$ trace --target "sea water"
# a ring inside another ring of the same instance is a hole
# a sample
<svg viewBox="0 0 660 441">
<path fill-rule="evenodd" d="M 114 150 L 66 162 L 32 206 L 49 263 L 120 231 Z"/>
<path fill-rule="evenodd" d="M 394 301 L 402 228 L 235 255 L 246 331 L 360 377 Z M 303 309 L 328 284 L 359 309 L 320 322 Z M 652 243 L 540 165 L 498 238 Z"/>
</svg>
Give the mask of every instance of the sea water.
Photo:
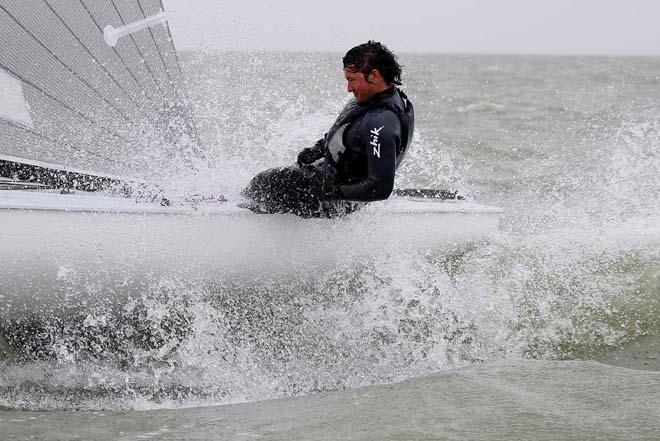
<svg viewBox="0 0 660 441">
<path fill-rule="evenodd" d="M 500 231 L 484 240 L 411 254 L 390 248 L 362 260 L 353 258 L 321 271 L 303 261 L 293 274 L 262 276 L 255 267 L 254 278 L 210 282 L 201 277 L 146 277 L 142 289 L 121 310 L 96 308 L 75 319 L 5 324 L 0 345 L 0 439 L 438 439 L 660 439 L 660 139 L 660 58 L 417 55 L 402 54 L 404 89 L 414 103 L 417 115 L 415 141 L 397 177 L 397 187 L 449 188 L 479 202 L 504 208 Z M 165 175 L 164 183 L 180 192 L 237 195 L 253 174 L 271 166 L 292 164 L 298 151 L 321 138 L 347 99 L 339 54 L 183 52 L 180 57 L 205 150 L 195 173 Z M 96 289 L 89 281 L 80 287 L 72 276 L 71 289 Z"/>
</svg>

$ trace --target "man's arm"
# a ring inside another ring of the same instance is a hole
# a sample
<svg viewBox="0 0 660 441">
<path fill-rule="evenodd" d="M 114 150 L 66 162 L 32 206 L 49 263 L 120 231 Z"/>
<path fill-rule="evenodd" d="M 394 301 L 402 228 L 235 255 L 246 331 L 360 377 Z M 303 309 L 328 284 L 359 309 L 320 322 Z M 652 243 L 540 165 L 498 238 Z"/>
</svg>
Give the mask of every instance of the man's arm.
<svg viewBox="0 0 660 441">
<path fill-rule="evenodd" d="M 366 202 L 387 199 L 390 195 L 394 186 L 394 181 L 396 166 L 396 149 L 401 141 L 401 126 L 398 116 L 390 111 L 383 111 L 369 117 L 363 124 L 361 136 L 362 140 L 367 146 L 368 172 L 368 177 L 362 181 L 352 184 L 339 186 L 339 193 L 343 199 Z"/>
</svg>

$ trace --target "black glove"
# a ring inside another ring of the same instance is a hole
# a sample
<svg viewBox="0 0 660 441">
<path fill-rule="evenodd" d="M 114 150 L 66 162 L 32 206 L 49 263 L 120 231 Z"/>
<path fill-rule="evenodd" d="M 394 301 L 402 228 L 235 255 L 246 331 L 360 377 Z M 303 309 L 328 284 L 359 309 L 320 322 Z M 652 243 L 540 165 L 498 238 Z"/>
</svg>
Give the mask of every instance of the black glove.
<svg viewBox="0 0 660 441">
<path fill-rule="evenodd" d="M 317 160 L 321 158 L 318 154 L 312 147 L 303 149 L 298 155 L 297 158 L 297 162 L 299 166 L 309 165 L 313 163 Z"/>
<path fill-rule="evenodd" d="M 299 153 L 297 158 L 297 162 L 299 166 L 309 165 L 320 159 L 324 157 L 325 140 L 323 139 L 318 140 L 313 147 L 305 148 Z"/>
</svg>

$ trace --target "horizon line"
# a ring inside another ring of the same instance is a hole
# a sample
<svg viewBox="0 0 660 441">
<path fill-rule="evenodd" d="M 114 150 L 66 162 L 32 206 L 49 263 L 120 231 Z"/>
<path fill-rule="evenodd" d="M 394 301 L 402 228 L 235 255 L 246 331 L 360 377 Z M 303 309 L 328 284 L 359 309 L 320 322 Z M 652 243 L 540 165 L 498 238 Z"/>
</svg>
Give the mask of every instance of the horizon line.
<svg viewBox="0 0 660 441">
<path fill-rule="evenodd" d="M 422 50 L 418 51 L 400 50 L 396 54 L 417 55 L 469 56 L 525 56 L 540 57 L 544 56 L 553 57 L 592 57 L 631 58 L 635 57 L 642 58 L 660 58 L 660 54 L 642 53 L 573 52 L 508 52 L 486 51 L 482 52 L 472 51 L 428 51 Z M 251 49 L 200 47 L 177 47 L 176 51 L 201 52 L 206 51 L 230 53 L 289 53 L 312 54 L 340 54 L 345 52 L 342 50 L 287 49 L 259 48 Z"/>
</svg>

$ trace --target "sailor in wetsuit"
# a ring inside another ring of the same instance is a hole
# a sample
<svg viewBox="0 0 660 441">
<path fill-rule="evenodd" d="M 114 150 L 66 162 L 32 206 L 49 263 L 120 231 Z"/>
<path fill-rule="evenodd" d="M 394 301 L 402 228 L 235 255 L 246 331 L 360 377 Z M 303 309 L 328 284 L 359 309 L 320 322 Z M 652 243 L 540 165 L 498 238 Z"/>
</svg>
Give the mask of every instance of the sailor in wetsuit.
<svg viewBox="0 0 660 441">
<path fill-rule="evenodd" d="M 304 217 L 332 217 L 344 215 L 356 210 L 365 202 L 387 199 L 393 190 L 395 173 L 411 143 L 414 129 L 414 113 L 413 106 L 404 93 L 394 85 L 401 85 L 401 68 L 392 52 L 379 42 L 370 41 L 349 50 L 343 58 L 344 73 L 348 91 L 354 95 L 342 111 L 326 135 L 312 146 L 299 152 L 296 166 L 271 169 L 256 175 L 242 194 L 251 200 L 246 206 L 256 212 L 269 213 L 291 213 Z"/>
</svg>

